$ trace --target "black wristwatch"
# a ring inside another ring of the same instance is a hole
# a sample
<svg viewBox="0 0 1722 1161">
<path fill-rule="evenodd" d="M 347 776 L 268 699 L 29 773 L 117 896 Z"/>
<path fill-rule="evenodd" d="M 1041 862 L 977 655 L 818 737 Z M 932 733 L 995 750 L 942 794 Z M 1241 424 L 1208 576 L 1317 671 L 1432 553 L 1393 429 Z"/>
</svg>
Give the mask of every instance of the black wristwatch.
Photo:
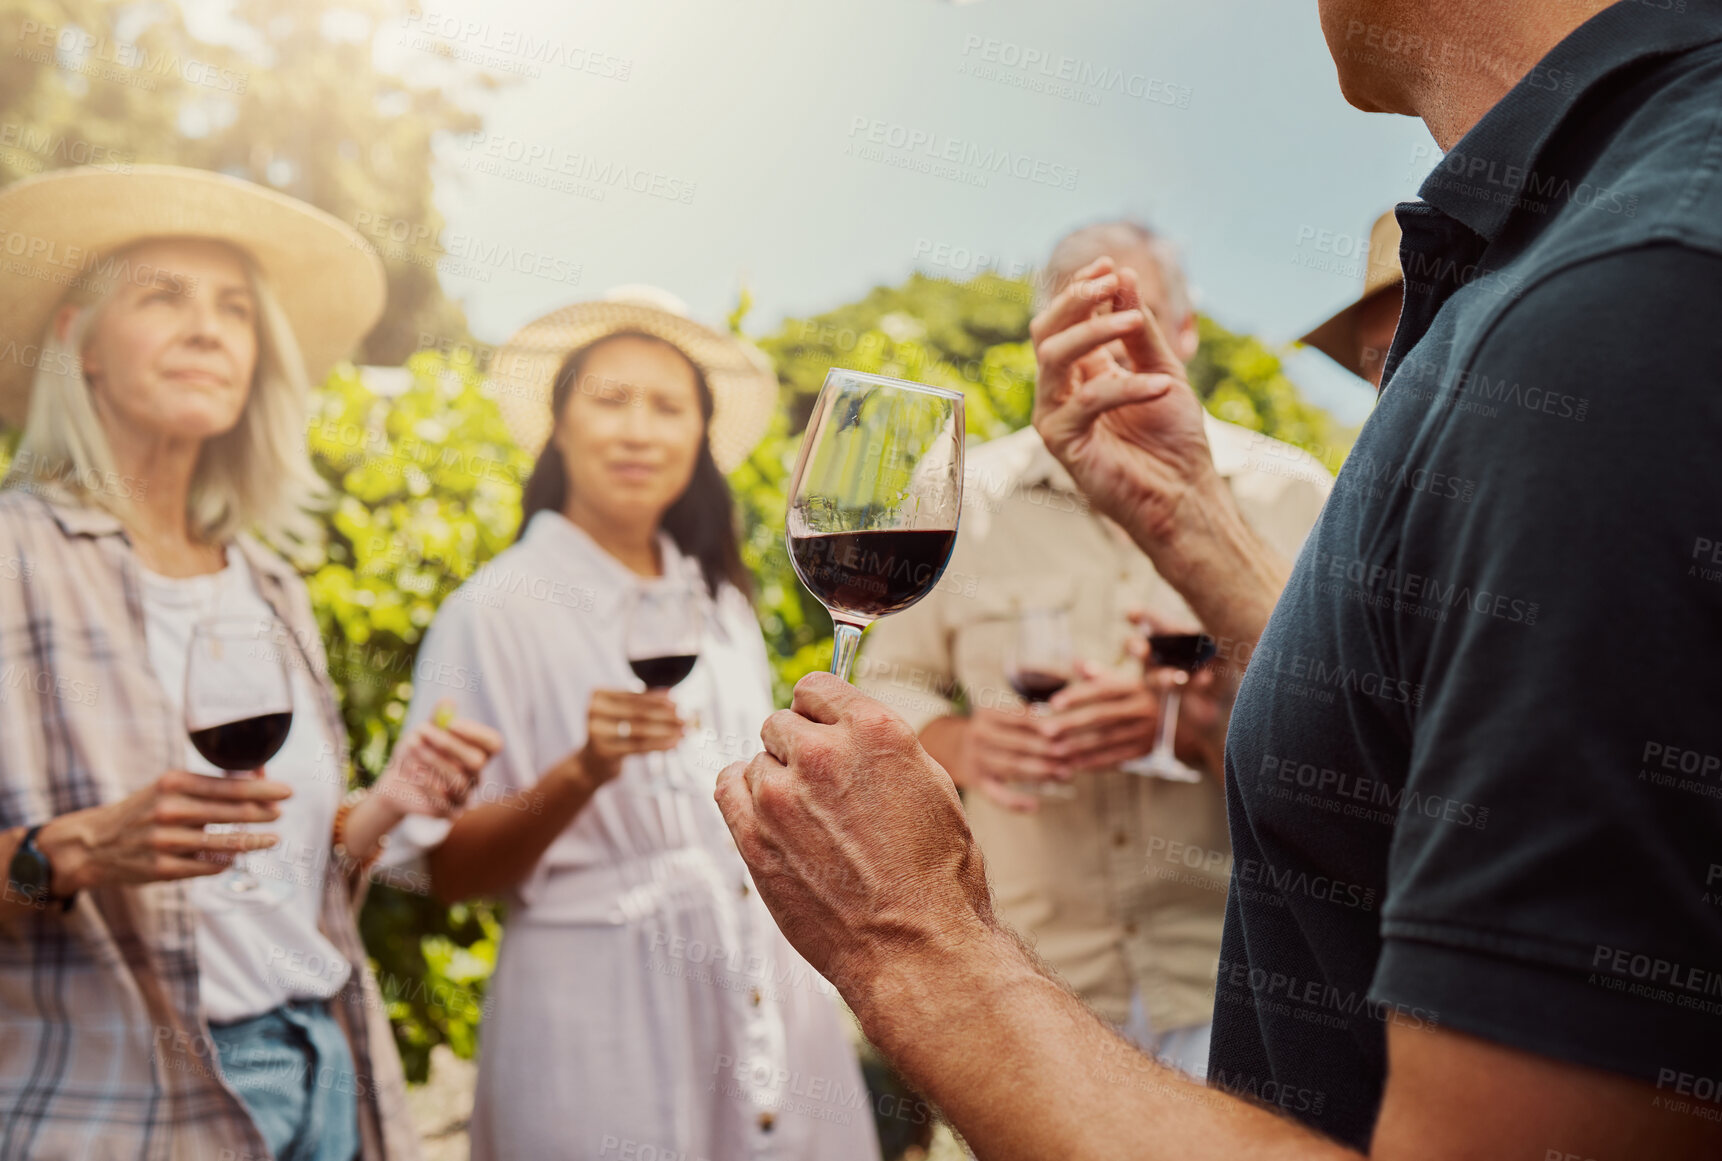
<svg viewBox="0 0 1722 1161">
<path fill-rule="evenodd" d="M 33 904 L 38 900 L 59 901 L 62 911 L 69 911 L 75 902 L 75 893 L 61 898 L 51 893 L 53 869 L 47 857 L 36 844 L 35 839 L 43 824 L 37 824 L 26 831 L 11 860 L 8 873 L 9 884 Z"/>
</svg>

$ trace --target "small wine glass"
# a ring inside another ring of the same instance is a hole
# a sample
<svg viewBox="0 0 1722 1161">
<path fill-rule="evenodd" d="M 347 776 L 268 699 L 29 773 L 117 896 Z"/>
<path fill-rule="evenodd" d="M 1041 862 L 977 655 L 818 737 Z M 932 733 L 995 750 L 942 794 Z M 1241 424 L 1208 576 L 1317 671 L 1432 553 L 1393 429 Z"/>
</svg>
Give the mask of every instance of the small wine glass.
<svg viewBox="0 0 1722 1161">
<path fill-rule="evenodd" d="M 690 583 L 666 581 L 642 585 L 634 591 L 626 613 L 625 648 L 630 668 L 648 691 L 668 692 L 692 674 L 699 655 L 707 618 L 705 594 Z M 647 788 L 655 792 L 681 789 L 662 750 L 647 754 Z"/>
<path fill-rule="evenodd" d="M 935 587 L 954 547 L 961 506 L 965 426 L 963 397 L 960 392 L 866 373 L 837 369 L 829 371 L 811 414 L 790 481 L 786 536 L 791 562 L 802 582 L 831 614 L 835 633 L 831 672 L 847 681 L 863 629 L 875 619 L 912 606 Z"/>
<path fill-rule="evenodd" d="M 1074 670 L 1074 652 L 1067 610 L 1061 606 L 1022 609 L 1015 617 L 1015 636 L 1006 653 L 1006 677 L 1014 692 L 1025 701 L 1032 716 L 1044 716 L 1048 700 L 1070 683 Z M 1075 797 L 1075 786 L 1064 780 L 1029 780 L 1009 783 L 1012 789 L 1046 797 L 1066 799 Z"/>
<path fill-rule="evenodd" d="M 227 615 L 199 620 L 193 627 L 188 648 L 183 701 L 183 721 L 193 747 L 209 764 L 233 777 L 261 776 L 263 765 L 275 756 L 289 736 L 293 715 L 292 685 L 287 660 L 290 634 L 275 618 Z M 237 853 L 230 866 L 213 884 L 221 901 L 255 907 L 275 906 L 291 892 L 287 882 L 260 879 L 252 872 L 243 853 Z M 232 823 L 229 833 L 244 834 L 246 827 Z"/>
<path fill-rule="evenodd" d="M 1174 683 L 1168 691 L 1155 748 L 1148 756 L 1126 768 L 1142 775 L 1180 782 L 1201 782 L 1202 774 L 1177 758 L 1173 750 L 1181 698 L 1181 686 L 1216 655 L 1216 640 L 1205 634 L 1177 633 L 1152 633 L 1149 637 L 1150 664 L 1178 669 Z"/>
</svg>

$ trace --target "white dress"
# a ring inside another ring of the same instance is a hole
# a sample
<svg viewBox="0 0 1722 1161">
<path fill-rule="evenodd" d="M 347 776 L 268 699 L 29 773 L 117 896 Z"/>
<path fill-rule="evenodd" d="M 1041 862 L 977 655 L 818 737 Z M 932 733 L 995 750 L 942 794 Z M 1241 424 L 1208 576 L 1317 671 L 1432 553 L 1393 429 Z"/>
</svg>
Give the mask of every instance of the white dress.
<svg viewBox="0 0 1722 1161">
<path fill-rule="evenodd" d="M 875 1161 L 879 1155 L 869 1100 L 831 988 L 787 943 L 758 897 L 711 794 L 719 769 L 758 750 L 758 728 L 774 708 L 764 644 L 748 600 L 725 585 L 692 674 L 672 692 L 685 720 L 700 715 L 678 750 L 664 755 L 689 792 L 653 795 L 644 758 L 632 756 L 552 844 L 529 878 L 510 894 L 507 925 L 482 1029 L 471 1143 L 473 1161 L 637 1158 L 641 1161 Z M 661 536 L 665 580 L 639 579 L 557 512 L 535 514 L 522 540 L 499 555 L 444 603 L 421 648 L 408 726 L 429 716 L 441 697 L 502 733 L 505 750 L 487 766 L 473 800 L 512 802 L 548 768 L 585 743 L 587 705 L 595 688 L 639 689 L 625 659 L 623 609 L 630 589 L 697 575 L 697 565 Z M 449 824 L 415 816 L 392 836 L 385 861 L 405 865 L 441 840 Z"/>
</svg>

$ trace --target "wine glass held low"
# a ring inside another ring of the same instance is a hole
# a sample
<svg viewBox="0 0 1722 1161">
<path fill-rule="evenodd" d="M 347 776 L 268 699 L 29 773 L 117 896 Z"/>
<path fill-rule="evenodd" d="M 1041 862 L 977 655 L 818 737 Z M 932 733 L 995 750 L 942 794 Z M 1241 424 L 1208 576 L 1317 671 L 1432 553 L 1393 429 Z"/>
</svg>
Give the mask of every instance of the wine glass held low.
<svg viewBox="0 0 1722 1161">
<path fill-rule="evenodd" d="M 1200 633 L 1154 633 L 1149 634 L 1149 663 L 1178 670 L 1177 680 L 1168 690 L 1156 745 L 1153 751 L 1131 769 L 1143 775 L 1184 782 L 1200 782 L 1202 773 L 1175 757 L 1174 744 L 1181 699 L 1181 684 L 1215 657 L 1217 644 L 1214 638 Z"/>
<path fill-rule="evenodd" d="M 1013 640 L 1006 652 L 1005 667 L 1007 680 L 1014 692 L 1027 703 L 1029 714 L 1040 718 L 1048 711 L 1047 702 L 1069 684 L 1074 674 L 1075 651 L 1070 631 L 1068 612 L 1064 607 L 1034 607 L 1020 610 L 1015 619 Z M 1075 788 L 1068 781 L 1057 779 L 1011 782 L 1012 789 L 1045 797 L 1068 799 L 1075 797 Z"/>
<path fill-rule="evenodd" d="M 834 369 L 828 373 L 810 416 L 790 484 L 786 534 L 790 559 L 800 579 L 832 616 L 834 627 L 832 672 L 847 681 L 863 629 L 872 621 L 911 606 L 935 588 L 954 548 L 961 506 L 965 423 L 962 393 L 877 375 Z"/>
<path fill-rule="evenodd" d="M 232 776 L 257 776 L 290 736 L 293 714 L 292 686 L 287 665 L 288 633 L 277 621 L 244 616 L 203 619 L 193 626 L 188 649 L 183 702 L 183 720 L 192 745 L 207 762 Z M 253 906 L 274 906 L 290 891 L 285 881 L 258 879 L 240 853 L 215 883 L 225 901 Z"/>
<path fill-rule="evenodd" d="M 703 594 L 692 585 L 668 581 L 639 588 L 628 606 L 624 646 L 630 669 L 650 693 L 666 693 L 690 677 L 697 663 L 707 618 Z M 667 759 L 661 751 L 648 754 L 649 788 L 654 791 L 678 789 Z"/>
</svg>

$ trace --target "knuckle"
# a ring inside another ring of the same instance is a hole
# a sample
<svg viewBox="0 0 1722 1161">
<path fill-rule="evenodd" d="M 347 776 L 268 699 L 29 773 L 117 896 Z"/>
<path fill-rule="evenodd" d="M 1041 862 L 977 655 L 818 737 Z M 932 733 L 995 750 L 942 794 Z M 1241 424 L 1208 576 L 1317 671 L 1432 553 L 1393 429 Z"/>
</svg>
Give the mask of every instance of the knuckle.
<svg viewBox="0 0 1722 1161">
<path fill-rule="evenodd" d="M 783 819 L 795 812 L 798 804 L 798 796 L 794 789 L 783 785 L 781 781 L 768 779 L 756 783 L 754 798 L 756 814 L 769 822 Z"/>
<path fill-rule="evenodd" d="M 798 742 L 793 760 L 790 764 L 792 769 L 797 768 L 811 776 L 824 774 L 837 764 L 841 756 L 841 745 L 833 739 L 822 734 L 813 734 Z"/>
<path fill-rule="evenodd" d="M 857 732 L 871 744 L 898 746 L 913 738 L 914 734 L 904 719 L 884 705 L 875 702 L 858 707 L 853 720 Z"/>
</svg>

